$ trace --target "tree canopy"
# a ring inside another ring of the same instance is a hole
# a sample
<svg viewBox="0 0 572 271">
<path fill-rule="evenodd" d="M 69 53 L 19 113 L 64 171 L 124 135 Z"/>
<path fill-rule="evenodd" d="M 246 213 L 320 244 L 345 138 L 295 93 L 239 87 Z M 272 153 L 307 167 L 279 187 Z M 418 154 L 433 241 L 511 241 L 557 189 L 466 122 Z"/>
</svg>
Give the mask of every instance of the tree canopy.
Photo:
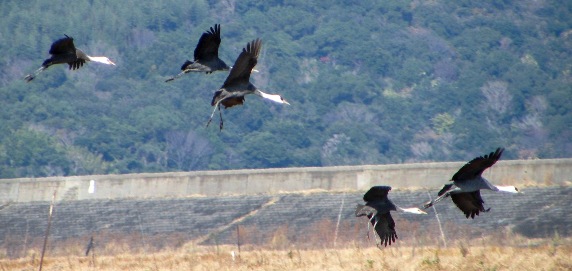
<svg viewBox="0 0 572 271">
<path fill-rule="evenodd" d="M 342 1 L 327 2 L 299 1 L 172 0 L 154 1 L 33 0 L 29 1 L 1 1 L 0 6 L 0 126 L 0 178 L 69 175 L 305 166 L 345 165 L 465 160 L 503 146 L 506 159 L 572 157 L 572 2 L 548 1 Z M 247 42 L 260 37 L 263 42 L 261 57 L 251 79 L 259 88 L 271 93 L 280 93 L 292 106 L 282 106 L 250 95 L 243 106 L 225 110 L 225 128 L 220 133 L 215 125 L 205 129 L 213 92 L 221 86 L 227 75 L 226 71 L 207 74 L 192 73 L 165 84 L 165 79 L 178 73 L 184 61 L 191 58 L 200 35 L 216 23 L 221 23 L 220 57 L 231 66 Z M 90 63 L 75 72 L 62 65 L 50 67 L 29 84 L 22 77 L 38 68 L 47 57 L 50 44 L 65 34 L 73 37 L 76 47 L 91 55 L 106 55 L 118 65 L 114 67 Z"/>
</svg>

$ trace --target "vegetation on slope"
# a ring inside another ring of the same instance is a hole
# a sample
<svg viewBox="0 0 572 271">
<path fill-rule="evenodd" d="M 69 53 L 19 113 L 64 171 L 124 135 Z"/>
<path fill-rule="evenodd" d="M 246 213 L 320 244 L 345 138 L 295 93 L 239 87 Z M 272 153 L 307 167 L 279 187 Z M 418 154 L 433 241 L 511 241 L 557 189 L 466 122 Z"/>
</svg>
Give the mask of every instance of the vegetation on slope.
<svg viewBox="0 0 572 271">
<path fill-rule="evenodd" d="M 152 2 L 79 0 L 73 2 L 36 0 L 32 1 L 1 1 L 0 6 L 0 129 L 0 178 L 14 177 L 219 169 L 336 165 L 465 160 L 500 146 L 507 147 L 506 158 L 555 158 L 572 156 L 572 3 L 551 0 L 541 1 L 371 1 L 323 3 L 268 1 L 169 0 Z M 168 84 L 163 80 L 179 72 L 180 65 L 189 58 L 200 35 L 216 22 L 222 25 L 221 58 L 231 65 L 248 41 L 260 37 L 263 41 L 263 52 L 253 79 L 256 85 L 269 92 L 281 93 L 293 106 L 276 105 L 250 96 L 244 106 L 224 111 L 227 124 L 221 133 L 214 127 L 205 130 L 212 94 L 224 81 L 227 73 L 191 74 Z M 64 34 L 74 37 L 76 46 L 93 55 L 106 55 L 118 64 L 116 68 L 92 63 L 73 73 L 62 66 L 51 67 L 29 84 L 21 79 L 37 68 L 47 56 L 50 44 Z"/>
<path fill-rule="evenodd" d="M 555 249 L 549 246 L 531 247 L 478 246 L 472 247 L 461 246 L 452 248 L 418 247 L 385 248 L 381 251 L 374 247 L 365 248 L 357 247 L 310 249 L 298 249 L 292 248 L 288 250 L 254 249 L 244 250 L 239 254 L 235 247 L 224 246 L 218 247 L 198 247 L 190 245 L 176 250 L 169 249 L 156 253 L 142 252 L 138 253 L 104 252 L 94 257 L 74 256 L 83 254 L 83 248 L 69 247 L 63 256 L 47 256 L 43 265 L 46 270 L 78 271 L 89 270 L 130 270 L 134 271 L 147 270 L 301 270 L 309 271 L 314 270 L 468 270 L 571 270 L 572 262 L 569 256 L 572 251 L 569 246 Z M 0 266 L 9 270 L 31 270 L 40 265 L 36 255 L 30 255 L 29 258 L 0 260 Z M 116 246 L 116 250 L 121 250 L 122 246 Z"/>
</svg>

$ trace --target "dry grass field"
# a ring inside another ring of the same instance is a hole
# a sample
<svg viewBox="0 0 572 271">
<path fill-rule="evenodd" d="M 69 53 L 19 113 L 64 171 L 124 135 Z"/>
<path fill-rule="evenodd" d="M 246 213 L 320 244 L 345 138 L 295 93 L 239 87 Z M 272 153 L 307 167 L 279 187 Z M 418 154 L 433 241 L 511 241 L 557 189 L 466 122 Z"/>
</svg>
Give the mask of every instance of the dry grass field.
<svg viewBox="0 0 572 271">
<path fill-rule="evenodd" d="M 268 231 L 257 225 L 235 227 L 226 238 L 214 239 L 209 243 L 204 241 L 207 235 L 189 240 L 190 235 L 183 232 L 160 234 L 145 234 L 140 223 L 133 232 L 95 231 L 88 235 L 64 239 L 54 234 L 50 236 L 42 271 L 89 271 L 93 270 L 112 271 L 207 270 L 225 271 L 238 270 L 467 270 L 572 270 L 572 240 L 566 228 L 564 237 L 555 229 L 552 235 L 547 230 L 544 238 L 530 238 L 513 231 L 513 227 L 505 226 L 493 229 L 479 229 L 478 225 L 460 224 L 445 220 L 440 224 L 422 223 L 397 217 L 399 230 L 399 240 L 391 246 L 379 249 L 366 236 L 366 220 L 347 220 L 340 223 L 326 219 L 313 221 L 304 228 L 283 225 Z M 39 270 L 41 250 L 44 238 L 22 236 L 11 234 L 0 242 L 0 271 L 28 271 Z M 90 237 L 94 238 L 94 250 L 87 256 L 83 256 Z M 528 224 L 542 232 L 543 224 Z M 233 241 L 242 245 L 240 254 L 237 245 L 227 245 Z M 566 219 L 557 226 L 567 227 Z M 332 233 L 339 225 L 339 234 Z M 442 225 L 446 235 L 439 231 Z"/>
<path fill-rule="evenodd" d="M 482 246 L 467 246 L 458 244 L 449 248 L 396 246 L 380 249 L 372 246 L 365 248 L 350 245 L 346 245 L 342 248 L 276 250 L 256 248 L 245 248 L 239 256 L 232 257 L 232 252 L 237 247 L 227 246 L 218 246 L 200 247 L 187 245 L 175 250 L 169 249 L 152 253 L 136 252 L 98 255 L 86 257 L 74 256 L 48 256 L 44 259 L 43 270 L 74 271 L 100 270 L 104 271 L 119 270 L 142 271 L 165 270 L 215 270 L 219 271 L 232 270 L 466 270 L 572 270 L 572 245 L 555 245 L 549 241 L 521 247 L 488 245 Z M 38 270 L 40 256 L 33 251 L 28 256 L 17 259 L 0 259 L 0 270 Z M 80 255 L 79 251 L 69 251 L 71 255 Z"/>
</svg>

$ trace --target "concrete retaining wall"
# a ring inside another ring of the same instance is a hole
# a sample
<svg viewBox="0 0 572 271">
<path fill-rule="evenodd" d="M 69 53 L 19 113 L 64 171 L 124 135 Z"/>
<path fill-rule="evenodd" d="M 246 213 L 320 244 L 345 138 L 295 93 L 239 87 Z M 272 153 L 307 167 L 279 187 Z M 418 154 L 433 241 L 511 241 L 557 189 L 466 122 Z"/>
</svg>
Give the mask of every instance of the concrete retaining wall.
<svg viewBox="0 0 572 271">
<path fill-rule="evenodd" d="M 447 162 L 443 163 L 428 163 L 324 167 L 263 169 L 214 171 L 179 172 L 144 174 L 107 175 L 6 179 L 0 180 L 0 203 L 9 201 L 16 202 L 49 201 L 55 189 L 59 200 L 109 199 L 130 198 L 206 196 L 227 195 L 248 195 L 266 193 L 292 192 L 308 190 L 343 191 L 364 191 L 373 185 L 391 185 L 394 189 L 403 188 L 439 188 L 466 162 Z M 490 169 L 484 172 L 484 176 L 496 184 L 521 186 L 556 185 L 572 185 L 572 159 L 542 159 L 540 160 L 512 160 L 500 161 Z M 95 193 L 88 193 L 90 180 L 95 180 Z"/>
</svg>

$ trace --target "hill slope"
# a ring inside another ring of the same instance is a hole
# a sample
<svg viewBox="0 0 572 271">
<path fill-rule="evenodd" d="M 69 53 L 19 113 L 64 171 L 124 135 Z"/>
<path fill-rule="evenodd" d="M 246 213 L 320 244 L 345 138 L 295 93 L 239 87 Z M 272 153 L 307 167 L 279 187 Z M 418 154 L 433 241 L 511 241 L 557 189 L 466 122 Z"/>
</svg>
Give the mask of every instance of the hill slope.
<svg viewBox="0 0 572 271">
<path fill-rule="evenodd" d="M 572 157 L 572 52 L 572 3 L 557 1 L 422 1 L 371 1 L 323 3 L 268 1 L 197 1 L 169 0 L 150 3 L 129 0 L 116 2 L 88 1 L 21 1 L 0 2 L 0 111 L 0 177 L 18 177 L 193 170 L 392 163 L 408 161 L 442 161 L 465 160 L 500 146 L 507 147 L 506 158 L 549 158 Z M 250 96 L 243 107 L 226 110 L 226 129 L 219 133 L 215 126 L 205 130 L 212 94 L 224 81 L 226 73 L 187 75 L 175 82 L 165 83 L 165 79 L 179 72 L 180 65 L 189 58 L 200 35 L 216 22 L 222 25 L 221 58 L 231 64 L 247 42 L 258 37 L 263 39 L 263 52 L 252 81 L 262 89 L 283 94 L 293 105 L 285 108 Z M 47 56 L 50 44 L 65 34 L 74 37 L 76 46 L 93 55 L 106 55 L 118 64 L 115 68 L 90 63 L 78 71 L 70 72 L 64 67 L 51 67 L 30 84 L 21 79 L 37 68 Z"/>
</svg>

